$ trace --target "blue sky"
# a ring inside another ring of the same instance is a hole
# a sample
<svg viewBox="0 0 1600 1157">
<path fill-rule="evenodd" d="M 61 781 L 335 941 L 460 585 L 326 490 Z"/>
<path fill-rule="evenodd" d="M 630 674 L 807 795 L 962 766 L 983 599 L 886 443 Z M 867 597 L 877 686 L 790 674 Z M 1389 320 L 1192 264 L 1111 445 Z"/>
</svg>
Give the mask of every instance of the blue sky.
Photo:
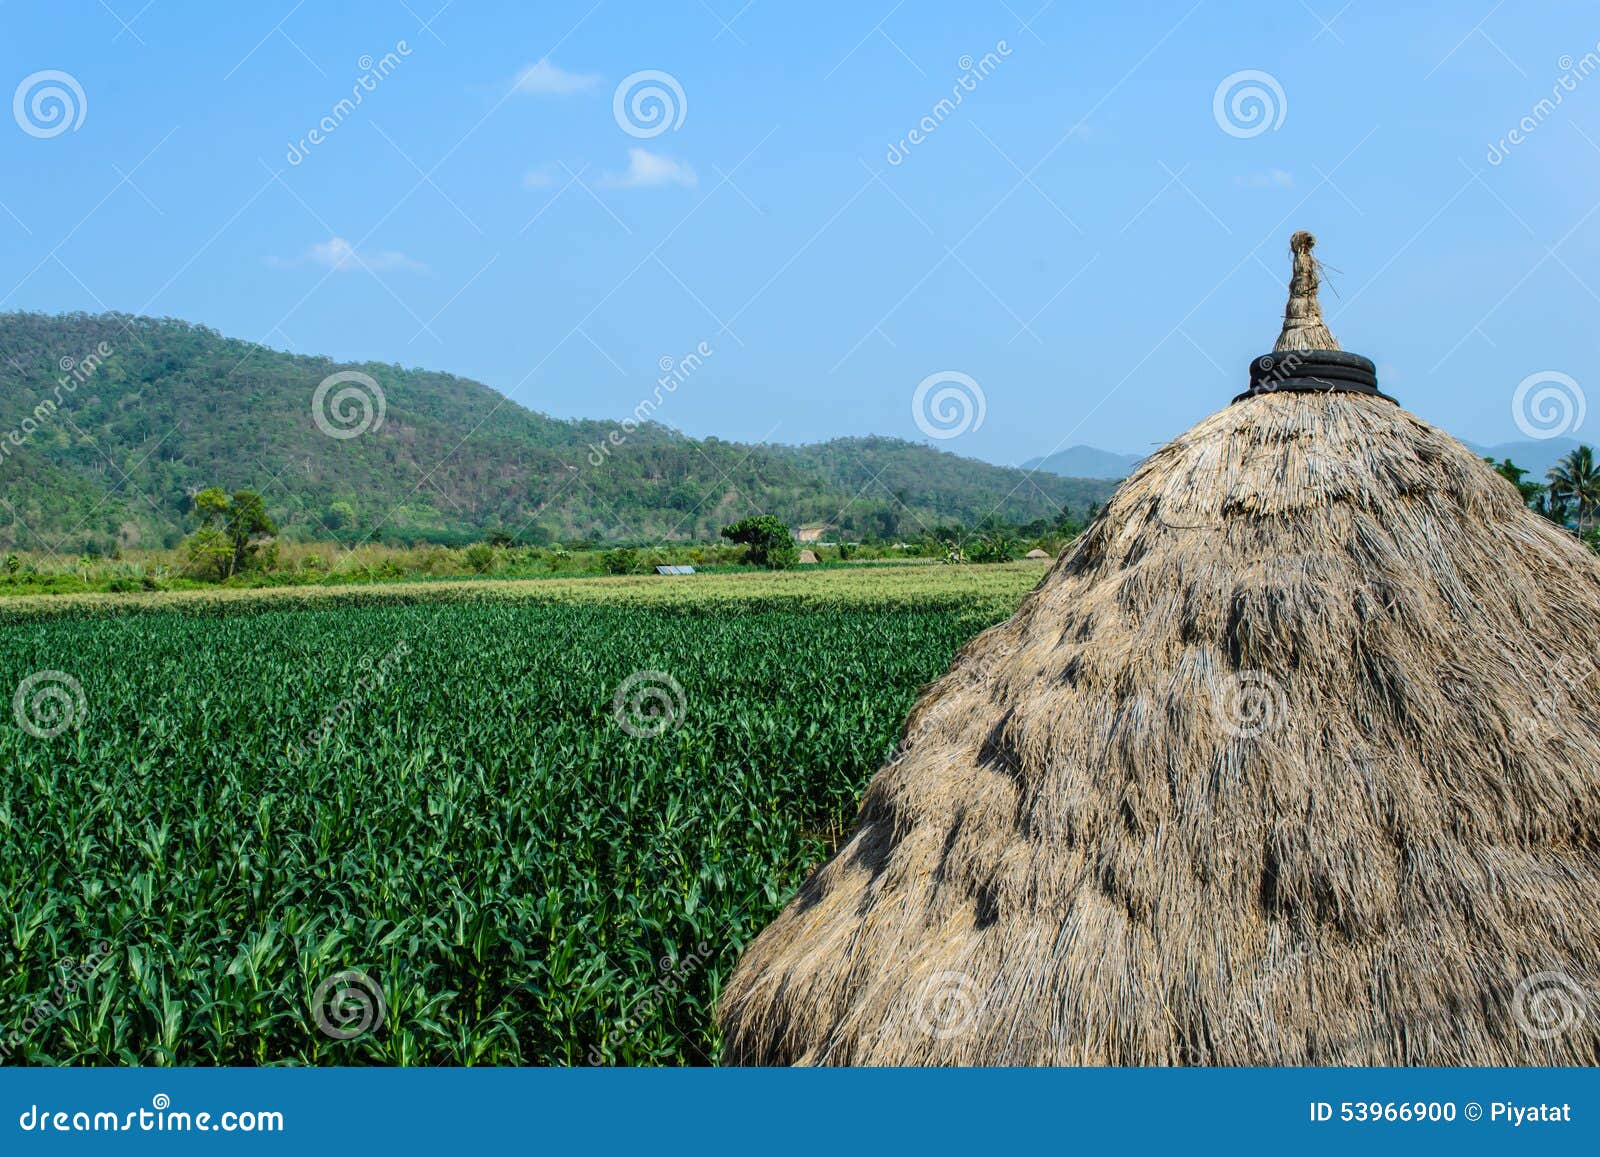
<svg viewBox="0 0 1600 1157">
<path fill-rule="evenodd" d="M 1600 17 L 1586 4 L 1227 3 L 1112 5 L 986 0 L 944 3 L 509 3 L 427 0 L 216 5 L 156 0 L 0 4 L 0 74 L 8 91 L 46 69 L 68 73 L 83 95 L 68 129 L 24 103 L 0 133 L 0 309 L 128 311 L 180 317 L 286 349 L 452 370 L 555 416 L 619 417 L 652 393 L 659 365 L 705 345 L 714 352 L 657 414 L 690 434 L 794 442 L 869 431 L 927 440 L 911 410 L 919 382 L 960 372 L 983 393 L 983 420 L 939 445 L 1002 463 L 1078 443 L 1142 453 L 1228 401 L 1278 330 L 1291 229 L 1312 229 L 1331 274 L 1324 304 L 1341 343 L 1378 361 L 1386 388 L 1422 416 L 1477 442 L 1519 439 L 1511 399 L 1528 375 L 1564 373 L 1581 387 L 1600 379 L 1600 74 L 1583 75 L 1585 53 L 1600 58 Z M 623 79 L 647 70 L 669 75 L 670 126 L 618 119 L 614 97 Z M 1229 94 L 1254 85 L 1269 105 L 1230 110 Z M 335 111 L 367 75 L 359 107 Z M 300 149 L 325 116 L 337 127 Z M 967 76 L 960 105 L 937 110 Z"/>
</svg>

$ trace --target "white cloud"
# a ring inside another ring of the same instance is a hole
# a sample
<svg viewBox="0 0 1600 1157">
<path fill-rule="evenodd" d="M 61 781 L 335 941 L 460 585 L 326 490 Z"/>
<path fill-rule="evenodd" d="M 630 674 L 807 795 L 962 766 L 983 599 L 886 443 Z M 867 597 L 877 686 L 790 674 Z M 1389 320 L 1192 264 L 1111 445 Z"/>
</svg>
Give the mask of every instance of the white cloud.
<svg viewBox="0 0 1600 1157">
<path fill-rule="evenodd" d="M 648 188 L 675 184 L 687 187 L 695 187 L 698 179 L 691 166 L 663 155 L 652 153 L 645 149 L 636 147 L 628 149 L 629 167 L 625 173 L 608 175 L 601 179 L 604 186 L 618 188 Z"/>
<path fill-rule="evenodd" d="M 335 236 L 326 241 L 314 244 L 298 258 L 287 259 L 268 257 L 265 263 L 276 268 L 290 268 L 307 264 L 318 265 L 336 272 L 426 271 L 427 266 L 398 251 L 390 250 L 357 252 L 354 246 L 344 238 Z"/>
<path fill-rule="evenodd" d="M 554 65 L 546 58 L 522 70 L 515 80 L 515 90 L 522 93 L 541 95 L 567 95 L 592 88 L 600 82 L 599 74 L 583 74 L 566 71 Z"/>
<path fill-rule="evenodd" d="M 1293 174 L 1281 169 L 1273 169 L 1269 171 L 1252 173 L 1235 178 L 1235 183 L 1240 186 L 1252 188 L 1279 188 L 1288 189 L 1294 186 Z"/>
<path fill-rule="evenodd" d="M 314 263 L 343 271 L 351 270 L 357 267 L 356 255 L 353 246 L 344 238 L 334 237 L 325 242 L 314 244 L 307 254 L 308 259 Z"/>
</svg>

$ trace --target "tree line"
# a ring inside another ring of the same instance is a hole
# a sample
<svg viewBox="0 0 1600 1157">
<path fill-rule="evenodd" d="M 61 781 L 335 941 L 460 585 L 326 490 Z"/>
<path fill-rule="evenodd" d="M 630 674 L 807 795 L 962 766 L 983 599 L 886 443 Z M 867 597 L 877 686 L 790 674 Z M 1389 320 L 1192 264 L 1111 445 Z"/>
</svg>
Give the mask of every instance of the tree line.
<svg viewBox="0 0 1600 1157">
<path fill-rule="evenodd" d="M 1528 479 L 1529 471 L 1516 466 L 1508 457 L 1497 463 L 1492 459 L 1485 459 L 1496 471 L 1518 489 L 1528 507 L 1551 521 L 1572 530 L 1594 550 L 1600 553 L 1600 536 L 1597 532 L 1597 517 L 1600 513 L 1600 470 L 1591 447 L 1581 444 L 1563 457 L 1548 471 L 1544 483 Z"/>
</svg>

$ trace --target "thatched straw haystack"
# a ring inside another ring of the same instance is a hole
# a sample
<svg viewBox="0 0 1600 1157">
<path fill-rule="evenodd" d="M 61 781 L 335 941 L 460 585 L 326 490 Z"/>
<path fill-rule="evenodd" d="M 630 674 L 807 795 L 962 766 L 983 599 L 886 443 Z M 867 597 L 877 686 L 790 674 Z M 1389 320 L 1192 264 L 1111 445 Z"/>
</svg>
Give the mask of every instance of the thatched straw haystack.
<svg viewBox="0 0 1600 1157">
<path fill-rule="evenodd" d="M 975 638 L 911 711 L 897 753 L 867 787 L 856 831 L 746 951 L 720 1002 L 725 1064 L 1600 1064 L 1600 969 L 1600 566 L 1566 531 L 1528 512 L 1516 491 L 1461 444 L 1375 391 L 1366 359 L 1338 353 L 1317 307 L 1310 235 L 1296 235 L 1294 293 L 1277 353 L 1254 364 L 1255 389 L 1149 457 L 1009 621 Z"/>
<path fill-rule="evenodd" d="M 1049 553 L 1039 548 L 1028 550 L 1024 557 L 1029 560 L 1041 560 L 1048 561 L 1051 557 Z"/>
</svg>

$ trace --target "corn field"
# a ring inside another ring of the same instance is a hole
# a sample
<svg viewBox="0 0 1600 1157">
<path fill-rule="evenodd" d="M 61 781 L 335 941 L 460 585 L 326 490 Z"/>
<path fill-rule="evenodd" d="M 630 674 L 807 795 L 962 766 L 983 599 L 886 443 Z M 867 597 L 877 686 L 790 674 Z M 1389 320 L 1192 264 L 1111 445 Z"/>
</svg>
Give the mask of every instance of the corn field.
<svg viewBox="0 0 1600 1157">
<path fill-rule="evenodd" d="M 848 829 L 863 782 L 892 750 L 913 697 L 978 629 L 1008 614 L 1037 569 L 928 597 L 943 568 L 925 574 L 742 591 L 592 584 L 538 598 L 494 598 L 481 591 L 392 599 L 145 606 L 139 614 L 99 606 L 12 620 L 0 635 L 0 689 L 15 689 L 12 716 L 0 728 L 0 881 L 6 925 L 0 975 L 0 1062 L 38 1064 L 707 1064 L 717 1056 L 711 1009 L 740 950 Z"/>
</svg>

